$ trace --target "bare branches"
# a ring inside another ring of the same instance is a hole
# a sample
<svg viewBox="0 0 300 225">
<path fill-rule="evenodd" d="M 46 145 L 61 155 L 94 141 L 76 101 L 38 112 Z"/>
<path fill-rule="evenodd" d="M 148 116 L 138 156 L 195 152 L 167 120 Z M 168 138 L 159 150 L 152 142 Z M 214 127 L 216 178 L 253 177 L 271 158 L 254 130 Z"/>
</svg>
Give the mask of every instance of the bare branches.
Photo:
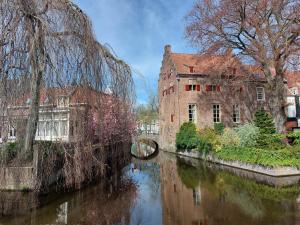
<svg viewBox="0 0 300 225">
<path fill-rule="evenodd" d="M 282 105 L 284 105 L 284 74 L 290 66 L 289 61 L 296 55 L 300 55 L 300 34 L 299 30 L 300 24 L 300 2 L 292 0 L 265 0 L 259 1 L 237 0 L 223 0 L 219 1 L 207 0 L 198 0 L 191 12 L 187 17 L 186 35 L 189 40 L 198 47 L 203 53 L 212 50 L 219 51 L 225 49 L 234 49 L 234 51 L 242 60 L 246 58 L 253 60 L 261 67 L 270 87 L 270 89 L 273 93 L 273 97 L 279 105 L 275 106 L 271 111 L 281 115 L 280 121 L 283 121 L 284 116 L 284 111 Z M 284 125 L 282 124 L 277 124 L 277 128 Z"/>
<path fill-rule="evenodd" d="M 75 150 L 65 155 L 65 174 L 70 184 L 80 185 L 85 178 L 92 175 L 92 169 L 96 167 L 94 152 L 91 147 L 95 140 L 103 144 L 112 144 L 122 141 L 128 141 L 134 131 L 134 120 L 132 116 L 132 107 L 134 100 L 134 92 L 132 76 L 130 67 L 123 61 L 116 57 L 107 47 L 102 45 L 95 39 L 91 23 L 86 15 L 79 7 L 69 0 L 2 0 L 0 4 L 0 98 L 8 104 L 2 110 L 6 111 L 8 107 L 23 107 L 25 111 L 21 112 L 27 122 L 25 150 L 31 151 L 37 131 L 41 106 L 46 104 L 56 107 L 58 99 L 61 95 L 74 99 L 69 109 L 76 115 L 70 122 L 74 123 L 74 128 L 79 133 L 73 144 Z M 105 140 L 101 140 L 100 134 L 104 134 Z M 14 87 L 13 83 L 19 83 L 18 88 Z M 112 124 L 109 118 L 112 118 L 116 122 Z M 75 170 L 75 174 L 70 170 Z M 76 180 L 76 176 L 81 178 Z"/>
</svg>

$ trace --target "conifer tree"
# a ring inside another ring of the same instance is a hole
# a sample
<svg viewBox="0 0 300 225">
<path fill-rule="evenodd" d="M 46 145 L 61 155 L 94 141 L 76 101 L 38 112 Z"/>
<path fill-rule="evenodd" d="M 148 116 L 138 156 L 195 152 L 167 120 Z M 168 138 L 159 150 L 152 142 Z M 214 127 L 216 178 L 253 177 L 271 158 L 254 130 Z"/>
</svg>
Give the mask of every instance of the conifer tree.
<svg viewBox="0 0 300 225">
<path fill-rule="evenodd" d="M 259 128 L 260 134 L 272 134 L 276 133 L 276 131 L 273 118 L 262 108 L 255 113 L 255 117 L 254 121 L 255 125 Z"/>
</svg>

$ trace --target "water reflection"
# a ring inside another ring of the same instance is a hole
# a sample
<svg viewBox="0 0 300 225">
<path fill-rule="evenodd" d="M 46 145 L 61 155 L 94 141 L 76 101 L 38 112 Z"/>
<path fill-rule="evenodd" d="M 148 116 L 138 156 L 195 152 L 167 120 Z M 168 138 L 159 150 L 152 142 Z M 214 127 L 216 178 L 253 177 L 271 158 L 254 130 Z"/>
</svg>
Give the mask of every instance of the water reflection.
<svg viewBox="0 0 300 225">
<path fill-rule="evenodd" d="M 158 151 L 159 151 L 157 143 L 149 139 L 142 139 L 137 141 L 132 145 L 131 150 L 131 154 L 135 157 L 141 159 L 148 159 L 156 157 L 158 155 Z"/>
<path fill-rule="evenodd" d="M 240 224 L 255 225 L 262 224 L 266 225 L 277 224 L 289 224 L 294 225 L 300 224 L 300 207 L 296 199 L 300 192 L 300 185 L 283 188 L 276 188 L 258 183 L 235 176 L 227 172 L 216 170 L 210 164 L 206 165 L 197 160 L 196 166 L 189 165 L 188 161 L 181 159 L 169 159 L 163 164 L 162 177 L 166 176 L 162 181 L 162 185 L 164 208 L 164 224 L 208 224 L 215 225 L 219 224 L 226 225 Z M 169 174 L 172 174 L 173 180 L 168 179 Z M 172 191 L 175 184 L 176 186 L 176 193 Z"/>
<path fill-rule="evenodd" d="M 269 186 L 236 176 L 231 173 L 220 170 L 213 165 L 194 160 L 177 158 L 173 155 L 161 153 L 156 158 L 146 161 L 135 159 L 121 172 L 113 175 L 108 183 L 95 185 L 75 193 L 52 195 L 46 198 L 35 198 L 32 194 L 14 193 L 0 193 L 0 211 L 2 216 L 0 220 L 0 225 L 44 225 L 51 224 L 110 225 L 200 225 L 300 225 L 300 186 L 296 185 L 283 188 L 277 188 Z M 36 205 L 40 208 L 35 209 Z"/>
</svg>

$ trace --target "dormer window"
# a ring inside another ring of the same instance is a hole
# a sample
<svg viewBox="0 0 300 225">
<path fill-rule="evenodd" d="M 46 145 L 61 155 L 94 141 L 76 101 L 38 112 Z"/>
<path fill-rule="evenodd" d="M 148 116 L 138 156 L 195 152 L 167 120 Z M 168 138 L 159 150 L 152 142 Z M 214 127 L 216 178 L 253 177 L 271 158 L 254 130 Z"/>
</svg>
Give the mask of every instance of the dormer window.
<svg viewBox="0 0 300 225">
<path fill-rule="evenodd" d="M 62 96 L 58 98 L 57 102 L 57 106 L 60 107 L 68 107 L 69 105 L 69 98 L 64 96 Z"/>
<path fill-rule="evenodd" d="M 193 66 L 189 66 L 190 73 L 194 73 L 194 67 Z"/>
</svg>

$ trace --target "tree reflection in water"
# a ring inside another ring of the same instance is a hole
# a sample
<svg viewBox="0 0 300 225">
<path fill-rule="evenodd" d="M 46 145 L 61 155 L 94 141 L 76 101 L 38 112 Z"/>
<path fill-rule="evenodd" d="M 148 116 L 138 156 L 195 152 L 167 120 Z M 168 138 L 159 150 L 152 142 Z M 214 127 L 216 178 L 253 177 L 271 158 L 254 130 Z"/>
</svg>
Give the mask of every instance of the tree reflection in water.
<svg viewBox="0 0 300 225">
<path fill-rule="evenodd" d="M 214 165 L 195 160 L 177 158 L 177 162 L 171 159 L 165 161 L 162 172 L 162 177 L 166 177 L 172 174 L 172 180 L 162 178 L 162 188 L 164 207 L 164 225 L 195 224 L 208 224 L 215 225 L 219 224 L 226 225 L 259 225 L 257 224 L 272 225 L 277 224 L 296 225 L 300 224 L 300 210 L 296 200 L 300 193 L 300 186 L 296 185 L 284 188 L 279 188 L 257 183 L 255 181 L 242 178 L 231 174 L 227 172 L 216 169 Z M 176 192 L 174 192 L 174 186 L 176 186 Z M 178 173 L 173 173 L 175 169 Z"/>
<path fill-rule="evenodd" d="M 242 178 L 221 170 L 215 165 L 196 160 L 177 158 L 173 155 L 161 152 L 158 157 L 149 161 L 143 161 L 135 159 L 121 173 L 117 173 L 110 177 L 108 183 L 95 185 L 75 193 L 53 195 L 48 198 L 36 198 L 30 194 L 16 193 L 0 193 L 0 208 L 2 216 L 0 220 L 0 225 L 26 225 L 67 224 L 94 225 L 98 224 L 105 225 L 162 225 L 291 225 L 300 225 L 300 184 L 283 188 L 278 188 L 258 183 L 252 180 Z M 33 209 L 35 205 L 42 208 Z"/>
</svg>

